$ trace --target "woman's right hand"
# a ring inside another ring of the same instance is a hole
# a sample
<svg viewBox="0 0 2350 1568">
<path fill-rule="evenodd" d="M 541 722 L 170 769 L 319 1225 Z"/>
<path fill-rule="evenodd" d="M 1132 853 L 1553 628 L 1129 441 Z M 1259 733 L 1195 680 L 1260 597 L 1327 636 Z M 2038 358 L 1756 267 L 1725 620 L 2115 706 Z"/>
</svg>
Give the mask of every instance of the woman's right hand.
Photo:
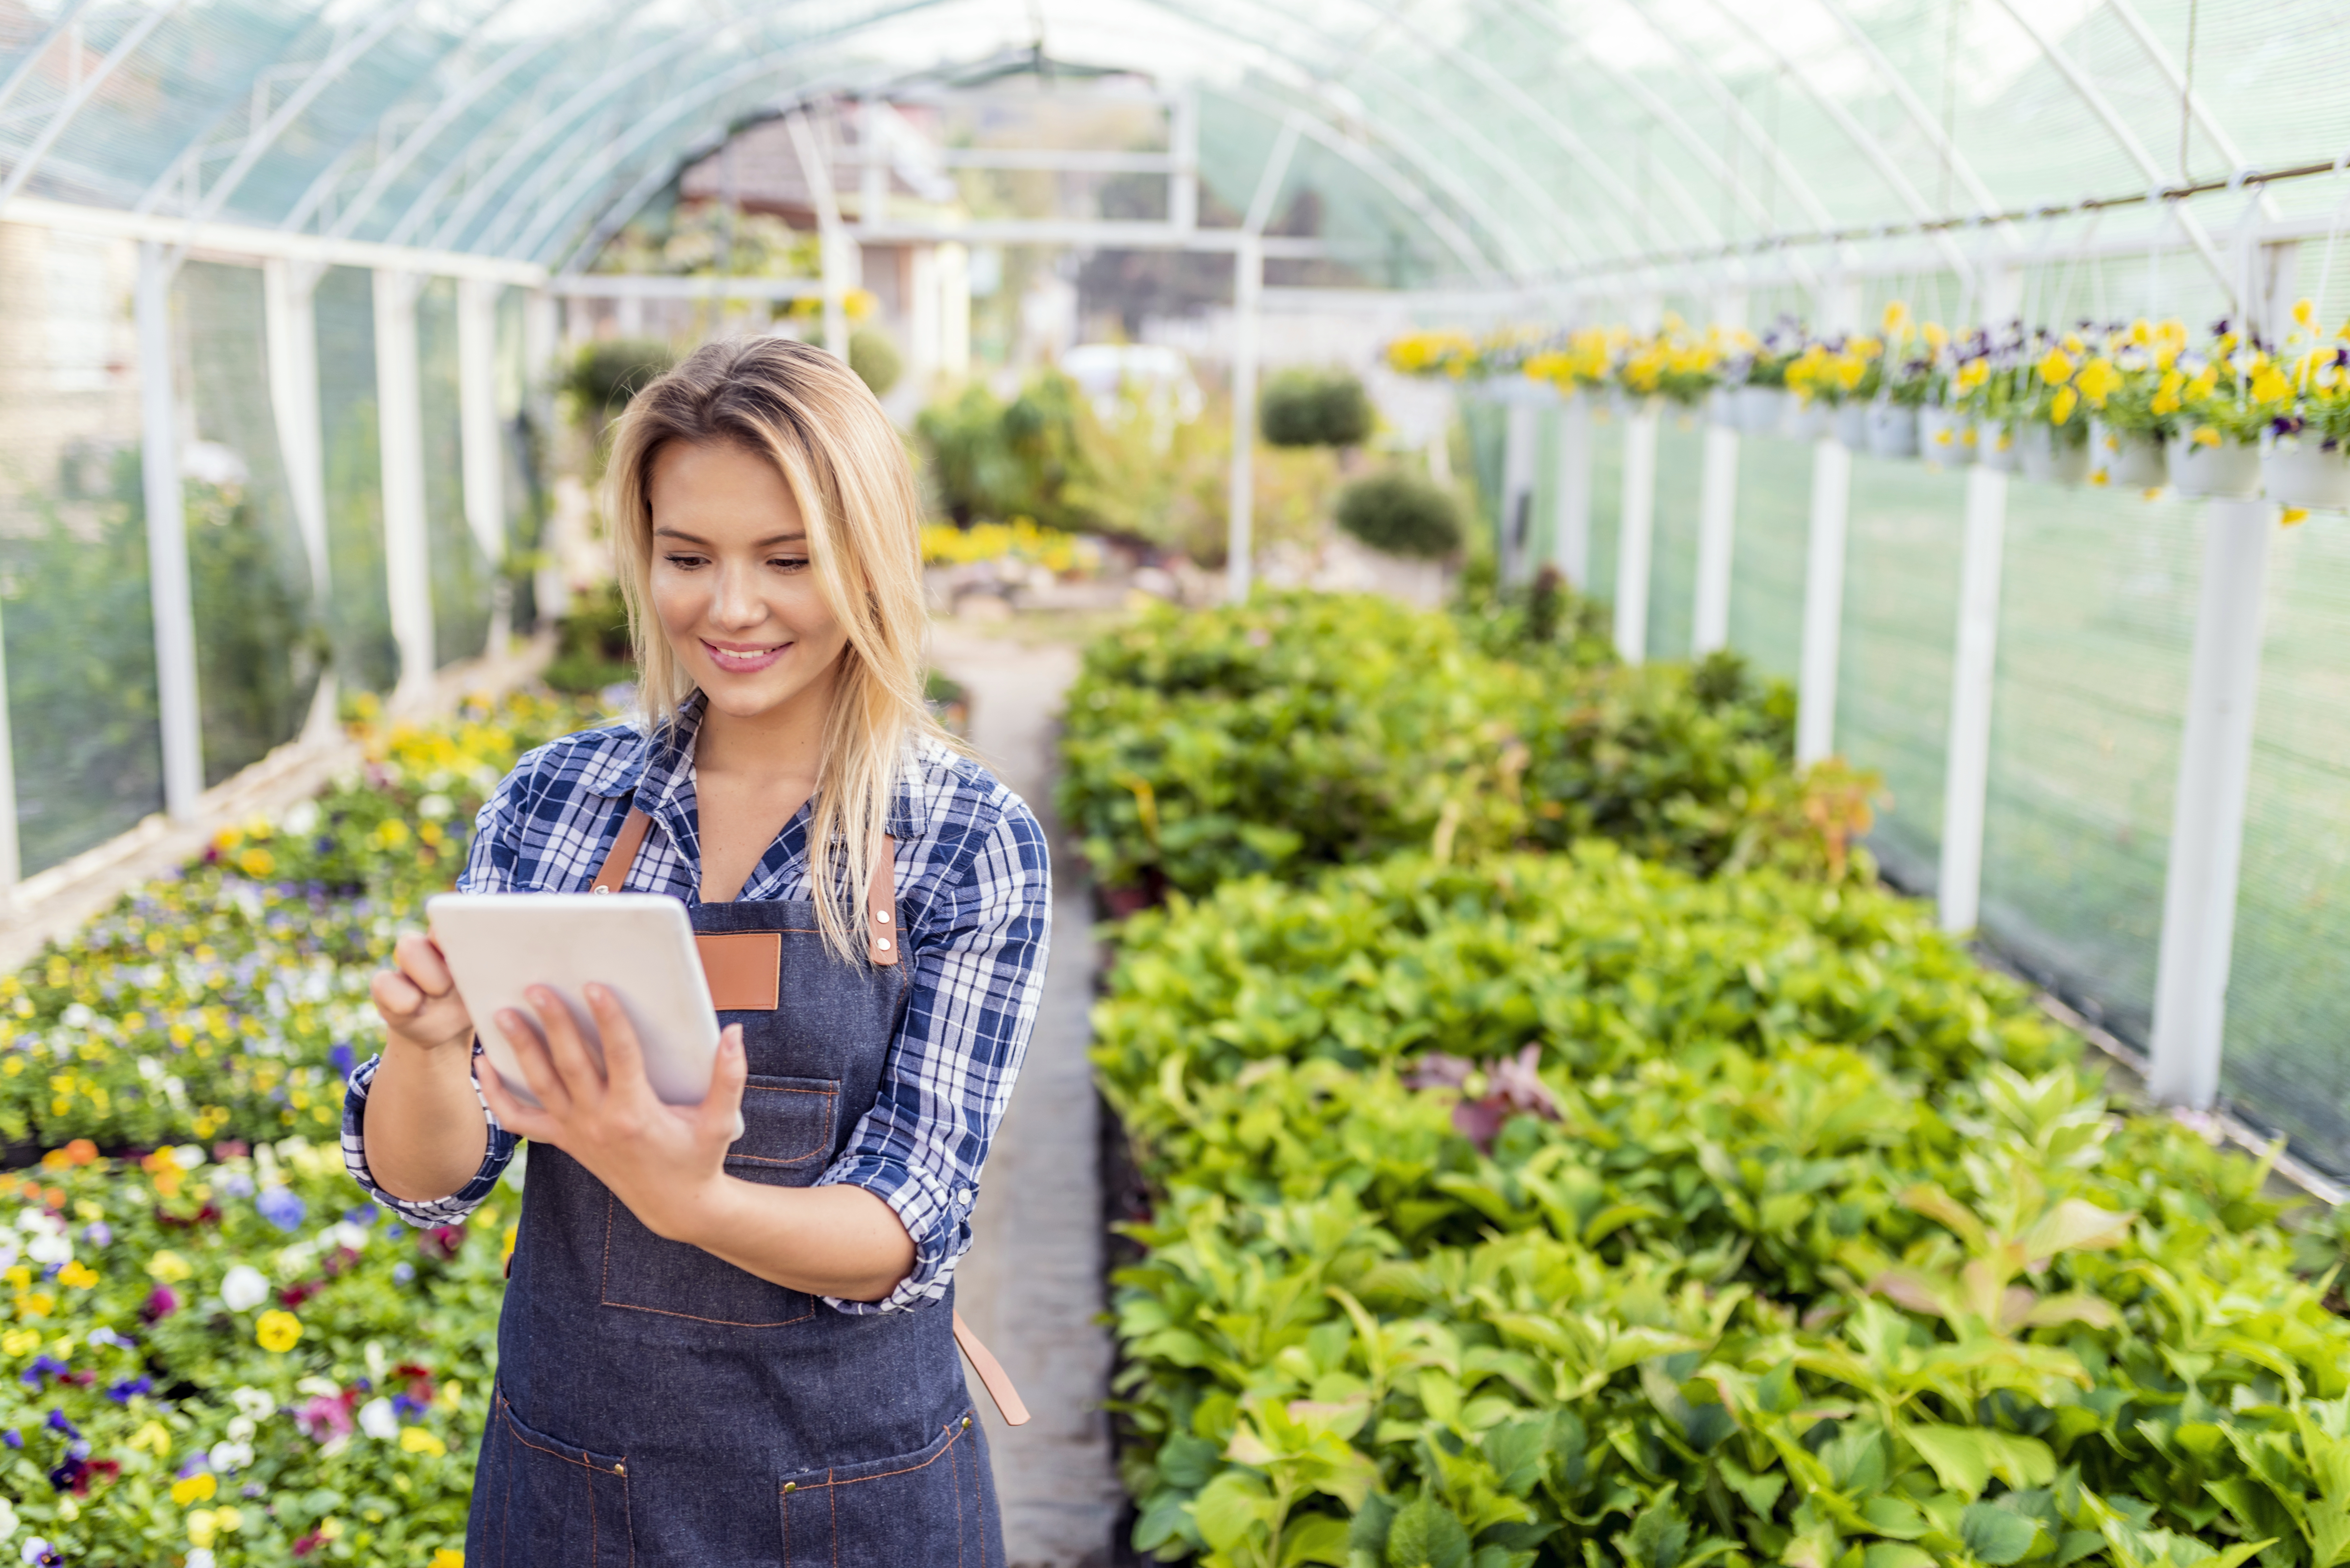
<svg viewBox="0 0 2350 1568">
<path fill-rule="evenodd" d="M 426 1053 L 460 1043 L 470 1046 L 475 1028 L 441 950 L 427 933 L 413 930 L 400 937 L 393 952 L 394 968 L 377 972 L 371 984 L 371 996 L 391 1038 Z"/>
</svg>

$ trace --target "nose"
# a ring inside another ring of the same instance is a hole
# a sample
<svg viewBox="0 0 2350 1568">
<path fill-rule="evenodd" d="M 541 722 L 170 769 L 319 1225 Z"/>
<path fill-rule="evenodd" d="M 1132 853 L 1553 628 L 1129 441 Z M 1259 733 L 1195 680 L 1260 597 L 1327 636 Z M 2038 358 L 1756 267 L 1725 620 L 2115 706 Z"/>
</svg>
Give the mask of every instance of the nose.
<svg viewBox="0 0 2350 1568">
<path fill-rule="evenodd" d="M 718 580 L 711 609 L 711 619 L 715 626 L 733 631 L 754 627 L 766 618 L 766 608 L 758 593 L 755 570 L 723 564 L 717 574 Z"/>
</svg>

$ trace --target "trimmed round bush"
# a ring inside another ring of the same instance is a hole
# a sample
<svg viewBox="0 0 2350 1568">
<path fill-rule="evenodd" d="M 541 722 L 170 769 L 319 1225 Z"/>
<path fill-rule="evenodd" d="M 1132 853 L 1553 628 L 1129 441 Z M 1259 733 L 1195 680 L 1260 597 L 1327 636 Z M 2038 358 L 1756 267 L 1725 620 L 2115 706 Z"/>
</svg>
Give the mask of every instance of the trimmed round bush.
<svg viewBox="0 0 2350 1568">
<path fill-rule="evenodd" d="M 851 333 L 848 348 L 849 367 L 878 398 L 886 396 L 900 379 L 903 369 L 902 358 L 894 342 L 884 333 L 872 327 L 858 327 Z"/>
<path fill-rule="evenodd" d="M 1336 506 L 1336 521 L 1342 529 L 1370 547 L 1399 556 L 1435 558 L 1451 555 L 1462 543 L 1462 530 L 1458 502 L 1450 492 L 1418 475 L 1392 470 L 1354 481 L 1342 491 Z"/>
<path fill-rule="evenodd" d="M 1270 378 L 1262 393 L 1260 429 L 1267 442 L 1280 447 L 1357 446 L 1369 436 L 1373 424 L 1373 409 L 1359 379 L 1347 371 L 1287 370 Z"/>
</svg>

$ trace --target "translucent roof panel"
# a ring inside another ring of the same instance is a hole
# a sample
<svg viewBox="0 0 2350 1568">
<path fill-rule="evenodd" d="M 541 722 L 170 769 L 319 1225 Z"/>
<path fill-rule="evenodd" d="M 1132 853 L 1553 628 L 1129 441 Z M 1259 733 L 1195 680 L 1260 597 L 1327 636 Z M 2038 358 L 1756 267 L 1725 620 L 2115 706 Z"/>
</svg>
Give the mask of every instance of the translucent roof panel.
<svg viewBox="0 0 2350 1568">
<path fill-rule="evenodd" d="M 1202 180 L 1228 208 L 1245 208 L 1274 141 L 1295 134 L 1295 173 L 1320 193 L 1329 237 L 1383 263 L 1391 280 L 1544 286 L 1714 266 L 1809 235 L 1814 268 L 1882 242 L 1857 230 L 1958 219 L 1958 226 L 1906 243 L 1936 265 L 2032 243 L 2033 224 L 1981 224 L 1980 217 L 2331 160 L 2350 145 L 2350 99 L 2331 89 L 2350 62 L 2336 0 L 0 0 L 0 192 L 567 265 L 740 125 L 830 96 L 899 92 L 1018 52 L 1144 73 L 1165 90 L 1199 89 Z M 2150 205 L 2104 218 L 2108 237 L 2168 224 L 2231 229 L 2253 197 L 2223 190 L 2169 215 Z M 2269 189 L 2261 210 L 2272 220 L 2331 211 L 2346 182 L 2322 176 Z"/>
</svg>

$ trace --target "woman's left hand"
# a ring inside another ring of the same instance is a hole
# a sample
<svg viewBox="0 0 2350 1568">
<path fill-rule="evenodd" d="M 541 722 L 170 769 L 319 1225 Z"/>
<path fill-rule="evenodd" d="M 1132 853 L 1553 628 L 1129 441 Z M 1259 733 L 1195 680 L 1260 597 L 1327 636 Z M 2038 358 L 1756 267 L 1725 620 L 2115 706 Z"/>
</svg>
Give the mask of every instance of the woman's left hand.
<svg viewBox="0 0 2350 1568">
<path fill-rule="evenodd" d="M 494 1070 L 479 1075 L 483 1095 L 502 1127 L 520 1137 L 560 1147 L 600 1180 L 656 1235 L 690 1243 L 718 1211 L 726 1148 L 739 1137 L 746 1069 L 740 1025 L 722 1031 L 709 1093 L 698 1106 L 671 1106 L 657 1098 L 645 1070 L 641 1045 L 625 1012 L 608 988 L 590 983 L 584 992 L 604 1050 L 601 1071 L 569 1009 L 552 990 L 539 985 L 525 989 L 538 1028 L 514 1009 L 502 1010 L 492 1022 L 511 1043 L 538 1108 L 528 1107 L 509 1093 Z"/>
</svg>

